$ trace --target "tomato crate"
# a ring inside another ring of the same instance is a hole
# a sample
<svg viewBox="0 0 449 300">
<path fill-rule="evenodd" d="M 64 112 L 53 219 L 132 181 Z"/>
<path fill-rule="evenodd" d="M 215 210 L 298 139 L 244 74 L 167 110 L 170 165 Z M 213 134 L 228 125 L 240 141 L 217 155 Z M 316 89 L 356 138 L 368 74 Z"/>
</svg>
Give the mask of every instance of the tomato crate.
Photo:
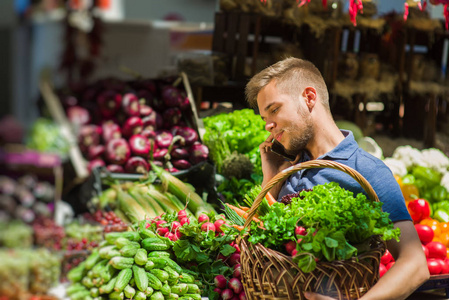
<svg viewBox="0 0 449 300">
<path fill-rule="evenodd" d="M 445 289 L 445 293 L 447 298 L 449 298 L 449 274 L 446 274 L 442 275 L 434 275 L 430 276 L 430 279 L 428 280 L 415 291 L 423 291 L 439 289 Z"/>
</svg>

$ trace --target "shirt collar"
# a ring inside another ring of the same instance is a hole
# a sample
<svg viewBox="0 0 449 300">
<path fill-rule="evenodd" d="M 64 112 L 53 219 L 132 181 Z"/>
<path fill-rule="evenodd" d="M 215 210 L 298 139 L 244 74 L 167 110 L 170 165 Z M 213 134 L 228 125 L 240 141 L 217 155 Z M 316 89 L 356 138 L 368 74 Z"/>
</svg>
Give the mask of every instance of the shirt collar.
<svg viewBox="0 0 449 300">
<path fill-rule="evenodd" d="M 335 159 L 349 159 L 352 155 L 358 148 L 358 145 L 355 140 L 352 132 L 348 130 L 340 130 L 345 137 L 336 147 L 327 153 L 317 158 L 320 159 L 324 159 L 328 158 Z"/>
</svg>

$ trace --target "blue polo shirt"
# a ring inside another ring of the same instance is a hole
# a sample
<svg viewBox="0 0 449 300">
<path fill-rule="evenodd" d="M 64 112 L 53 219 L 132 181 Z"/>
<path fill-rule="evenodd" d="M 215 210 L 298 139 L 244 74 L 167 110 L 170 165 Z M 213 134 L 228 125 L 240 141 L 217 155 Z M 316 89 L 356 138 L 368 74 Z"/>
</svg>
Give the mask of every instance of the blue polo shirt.
<svg viewBox="0 0 449 300">
<path fill-rule="evenodd" d="M 394 222 L 404 220 L 412 220 L 407 210 L 403 196 L 399 186 L 389 168 L 379 159 L 371 155 L 359 147 L 351 131 L 341 130 L 345 137 L 345 139 L 331 151 L 317 158 L 319 159 L 332 160 L 346 165 L 358 171 L 370 184 L 383 204 L 383 211 L 388 212 L 390 219 Z M 315 186 L 329 182 L 337 182 L 342 187 L 353 192 L 355 195 L 361 192 L 366 194 L 358 182 L 349 175 L 342 171 L 328 168 L 321 168 L 319 169 L 310 169 L 302 170 L 290 176 L 284 184 L 279 194 L 279 199 L 285 195 L 295 193 L 304 189 L 311 189 Z M 305 154 L 300 162 L 307 161 L 311 159 Z"/>
</svg>

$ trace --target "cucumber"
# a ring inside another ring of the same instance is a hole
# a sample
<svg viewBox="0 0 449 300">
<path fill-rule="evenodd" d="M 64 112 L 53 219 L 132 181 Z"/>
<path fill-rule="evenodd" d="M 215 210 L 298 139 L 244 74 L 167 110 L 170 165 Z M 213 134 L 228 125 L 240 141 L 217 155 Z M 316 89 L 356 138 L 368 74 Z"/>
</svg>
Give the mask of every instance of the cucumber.
<svg viewBox="0 0 449 300">
<path fill-rule="evenodd" d="M 154 275 L 150 273 L 146 272 L 146 273 L 148 280 L 148 285 L 155 290 L 160 290 L 162 287 L 162 282 Z"/>
<path fill-rule="evenodd" d="M 134 259 L 136 264 L 144 267 L 148 260 L 147 255 L 147 251 L 145 249 L 141 248 L 142 249 L 138 249 L 136 255 L 135 254 Z"/>
<path fill-rule="evenodd" d="M 188 292 L 188 288 L 187 284 L 183 283 L 179 283 L 179 284 L 172 286 L 171 287 L 171 293 L 173 293 L 179 295 L 183 295 L 187 293 Z"/>
<path fill-rule="evenodd" d="M 152 287 L 148 286 L 146 290 L 144 292 L 147 297 L 152 295 L 154 291 L 154 289 Z"/>
<path fill-rule="evenodd" d="M 126 298 L 132 299 L 136 293 L 136 291 L 132 286 L 128 284 L 125 288 L 124 290 L 124 294 Z"/>
<path fill-rule="evenodd" d="M 108 295 L 108 299 L 119 300 L 123 300 L 124 298 L 124 294 L 123 292 L 119 292 L 115 291 Z"/>
<path fill-rule="evenodd" d="M 139 290 L 136 294 L 134 299 L 137 300 L 145 300 L 147 297 L 144 292 L 140 291 Z"/>
<path fill-rule="evenodd" d="M 187 273 L 183 272 L 182 272 L 179 279 L 179 282 L 184 283 L 193 283 L 195 282 L 195 278 L 191 275 Z"/>
<path fill-rule="evenodd" d="M 117 276 L 117 280 L 114 286 L 114 291 L 118 292 L 122 292 L 129 282 L 132 277 L 133 273 L 131 269 L 127 268 L 129 269 L 125 269 L 121 270 Z"/>
<path fill-rule="evenodd" d="M 114 258 L 110 259 L 109 264 L 113 266 L 114 268 L 122 270 L 123 269 L 131 268 L 134 262 L 134 258 L 131 258 L 118 256 L 116 257 L 112 257 Z"/>
<path fill-rule="evenodd" d="M 159 291 L 154 292 L 150 297 L 150 300 L 163 300 L 165 299 L 163 294 Z"/>
<path fill-rule="evenodd" d="M 116 276 L 113 278 L 107 283 L 101 286 L 99 289 L 100 294 L 109 294 L 113 291 L 115 284 L 117 280 L 117 276 Z"/>
<path fill-rule="evenodd" d="M 166 260 L 163 258 L 161 258 L 149 257 L 148 260 L 149 263 L 150 261 L 154 263 L 154 268 L 156 268 L 163 269 L 166 265 L 167 267 L 167 260 Z"/>
<path fill-rule="evenodd" d="M 130 244 L 127 245 L 120 249 L 120 254 L 125 257 L 134 257 L 136 254 L 138 249 L 140 249 L 140 245 Z"/>
<path fill-rule="evenodd" d="M 162 269 L 167 272 L 169 276 L 168 280 L 169 282 L 173 282 L 174 283 L 170 285 L 172 285 L 176 284 L 178 281 L 180 276 L 179 273 L 174 270 L 174 269 L 167 265 L 167 266 Z"/>
<path fill-rule="evenodd" d="M 187 294 L 200 294 L 200 290 L 198 286 L 198 285 L 190 283 L 191 284 L 187 284 L 188 290 Z"/>
<path fill-rule="evenodd" d="M 71 269 L 67 274 L 67 278 L 73 283 L 81 281 L 85 273 L 87 273 L 85 269 L 85 262 L 86 261 L 82 262 L 77 266 Z"/>
<path fill-rule="evenodd" d="M 99 251 L 98 249 L 94 249 L 87 259 L 85 261 L 85 266 L 86 270 L 91 270 L 101 259 L 100 254 L 99 256 Z"/>
<path fill-rule="evenodd" d="M 155 266 L 154 262 L 149 260 L 149 262 L 148 260 L 144 267 L 146 271 L 148 271 L 154 268 Z"/>
<path fill-rule="evenodd" d="M 162 287 L 160 291 L 161 291 L 161 293 L 165 296 L 169 296 L 171 292 L 171 288 L 169 284 L 167 283 L 165 283 Z"/>
<path fill-rule="evenodd" d="M 179 274 L 182 272 L 182 268 L 174 261 L 171 259 L 167 257 L 162 257 L 162 259 L 166 260 L 168 266 L 169 266 L 173 269 Z"/>
<path fill-rule="evenodd" d="M 135 281 L 135 284 L 138 289 L 144 293 L 148 286 L 148 277 L 147 277 L 145 269 L 136 265 L 133 265 L 132 270 Z"/>
<path fill-rule="evenodd" d="M 151 269 L 149 272 L 154 275 L 162 282 L 168 281 L 169 275 L 166 271 L 159 269 Z"/>
<path fill-rule="evenodd" d="M 143 229 L 139 230 L 139 233 L 142 239 L 151 238 L 156 238 L 158 237 L 157 234 L 152 231 L 148 229 Z"/>
<path fill-rule="evenodd" d="M 197 294 L 184 294 L 183 297 L 187 297 L 191 299 L 192 300 L 201 300 L 201 295 Z"/>
<path fill-rule="evenodd" d="M 169 257 L 172 255 L 168 252 L 164 251 L 152 251 L 148 253 L 148 257 L 153 257 L 160 258 L 165 257 Z"/>
<path fill-rule="evenodd" d="M 105 240 L 110 244 L 114 244 L 117 239 L 121 237 L 129 239 L 129 240 L 138 242 L 142 239 L 141 238 L 138 232 L 134 231 L 128 231 L 124 232 L 111 232 L 106 234 L 105 236 Z"/>
</svg>

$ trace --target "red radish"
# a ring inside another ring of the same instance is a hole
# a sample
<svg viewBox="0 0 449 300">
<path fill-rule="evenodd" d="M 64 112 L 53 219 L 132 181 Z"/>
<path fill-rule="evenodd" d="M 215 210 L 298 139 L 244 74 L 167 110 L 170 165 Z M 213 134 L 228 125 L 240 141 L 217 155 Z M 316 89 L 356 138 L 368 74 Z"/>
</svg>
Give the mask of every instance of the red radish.
<svg viewBox="0 0 449 300">
<path fill-rule="evenodd" d="M 155 220 L 159 220 L 155 222 L 157 227 L 160 228 L 158 227 L 163 227 L 160 225 L 168 223 L 164 220 L 161 220 L 161 217 L 157 217 L 153 219 Z"/>
<path fill-rule="evenodd" d="M 139 134 L 141 135 L 149 139 L 149 140 L 153 140 L 154 141 L 156 136 L 156 132 L 154 130 L 148 129 L 143 129 L 141 133 Z"/>
<path fill-rule="evenodd" d="M 205 222 L 207 223 L 203 223 L 201 227 L 201 230 L 206 232 L 209 231 L 215 232 L 216 229 L 215 228 L 214 224 L 213 224 L 209 222 Z"/>
<path fill-rule="evenodd" d="M 101 115 L 105 118 L 109 118 L 114 117 L 119 110 L 121 106 L 122 100 L 122 95 L 112 90 L 106 90 L 98 95 L 96 99 Z"/>
<path fill-rule="evenodd" d="M 296 242 L 292 241 L 289 241 L 284 244 L 284 245 L 286 249 L 286 251 L 290 254 L 292 254 L 292 252 L 296 247 Z"/>
<path fill-rule="evenodd" d="M 198 222 L 201 223 L 207 221 L 207 222 L 209 221 L 209 217 L 205 214 L 201 214 L 198 218 Z"/>
<path fill-rule="evenodd" d="M 215 286 L 218 288 L 223 289 L 221 290 L 226 289 L 227 285 L 227 279 L 223 276 L 225 275 L 217 275 L 214 279 Z"/>
<path fill-rule="evenodd" d="M 152 163 L 157 166 L 161 167 L 165 166 L 164 165 L 162 161 L 154 160 Z"/>
<path fill-rule="evenodd" d="M 222 292 L 221 296 L 223 300 L 231 300 L 233 298 L 234 294 L 232 290 L 230 289 L 226 289 Z"/>
<path fill-rule="evenodd" d="M 183 94 L 183 99 L 180 106 L 181 110 L 186 110 L 191 108 L 191 106 L 189 98 Z"/>
<path fill-rule="evenodd" d="M 388 249 L 387 249 L 383 255 L 381 257 L 380 262 L 385 265 L 386 265 L 390 262 L 394 260 L 392 255 L 391 254 Z"/>
<path fill-rule="evenodd" d="M 161 94 L 165 105 L 168 107 L 180 107 L 183 101 L 183 98 L 180 92 L 176 87 L 170 86 L 165 86 L 162 90 Z"/>
<path fill-rule="evenodd" d="M 88 164 L 88 171 L 90 172 L 95 168 L 105 166 L 105 162 L 101 159 L 99 158 L 95 158 L 97 159 L 91 160 Z"/>
<path fill-rule="evenodd" d="M 135 134 L 139 134 L 143 129 L 143 124 L 142 119 L 136 116 L 132 116 L 126 120 L 122 127 L 122 133 L 125 137 L 129 137 Z"/>
<path fill-rule="evenodd" d="M 178 210 L 177 216 L 178 220 L 180 220 L 187 217 L 187 212 L 184 210 L 180 210 L 179 212 Z"/>
<path fill-rule="evenodd" d="M 82 152 L 86 152 L 87 151 L 89 146 L 94 145 L 98 145 L 100 141 L 101 129 L 100 127 L 95 125 L 89 124 L 90 125 L 85 125 L 81 126 L 81 127 L 78 134 L 78 142 Z"/>
<path fill-rule="evenodd" d="M 106 157 L 109 162 L 113 164 L 121 165 L 125 163 L 129 158 L 131 153 L 131 151 L 128 144 L 126 140 L 122 138 L 118 138 L 120 139 L 113 139 L 108 142 L 106 146 Z"/>
<path fill-rule="evenodd" d="M 172 166 L 169 167 L 164 169 L 167 171 L 171 173 L 175 173 L 180 171 L 176 168 Z"/>
<path fill-rule="evenodd" d="M 298 251 L 297 249 L 294 249 L 291 254 L 292 256 L 293 257 L 297 255 Z"/>
<path fill-rule="evenodd" d="M 122 137 L 121 132 L 119 125 L 111 121 L 108 121 L 102 124 L 102 134 L 103 142 L 106 143 L 115 138 L 120 138 Z"/>
<path fill-rule="evenodd" d="M 190 222 L 189 218 L 185 217 L 181 219 L 180 222 L 181 226 L 184 226 L 184 224 L 190 224 Z"/>
<path fill-rule="evenodd" d="M 129 173 L 137 173 L 146 174 L 149 170 L 150 165 L 148 163 L 145 159 L 139 156 L 136 156 L 129 158 L 125 166 L 125 171 Z"/>
<path fill-rule="evenodd" d="M 241 277 L 241 265 L 239 264 L 235 264 L 237 265 L 234 265 L 233 277 L 240 279 Z"/>
<path fill-rule="evenodd" d="M 153 111 L 153 109 L 149 106 L 144 104 L 140 104 L 140 116 L 144 117 L 150 115 Z"/>
<path fill-rule="evenodd" d="M 158 147 L 159 148 L 168 148 L 172 143 L 173 139 L 173 135 L 167 130 L 162 130 L 160 131 L 156 131 L 156 136 L 155 140 Z"/>
<path fill-rule="evenodd" d="M 137 134 L 132 136 L 129 140 L 129 143 L 131 151 L 134 155 L 140 156 L 147 157 L 151 149 L 150 141 L 142 135 Z"/>
<path fill-rule="evenodd" d="M 82 107 L 78 106 L 72 106 L 67 109 L 67 116 L 71 124 L 75 125 L 77 127 L 88 124 L 90 120 L 90 116 L 88 110 Z"/>
<path fill-rule="evenodd" d="M 176 235 L 178 239 L 182 237 L 182 233 L 181 232 L 177 230 L 174 234 Z"/>
<path fill-rule="evenodd" d="M 299 235 L 304 236 L 308 233 L 307 232 L 305 228 L 301 226 L 296 226 L 295 231 L 295 235 Z"/>
<path fill-rule="evenodd" d="M 104 155 L 105 151 L 105 146 L 103 145 L 90 145 L 88 149 L 88 155 L 87 155 L 89 160 L 94 160 L 92 159 L 100 158 Z"/>
<path fill-rule="evenodd" d="M 235 245 L 231 245 L 236 249 L 236 253 L 240 253 L 241 252 L 239 246 L 237 244 L 233 244 Z"/>
<path fill-rule="evenodd" d="M 239 279 L 235 278 L 231 278 L 229 281 L 229 286 L 233 291 L 235 294 L 239 294 L 243 289 L 243 287 Z"/>
<path fill-rule="evenodd" d="M 177 237 L 173 234 L 174 233 L 168 232 L 163 236 L 167 238 L 168 238 L 172 241 L 176 241 L 174 239 L 176 238 L 177 241 Z"/>
<path fill-rule="evenodd" d="M 192 165 L 186 160 L 182 159 L 178 159 L 176 160 L 172 160 L 173 167 L 174 167 L 179 170 L 184 170 L 189 169 Z"/>
<path fill-rule="evenodd" d="M 204 145 L 198 142 L 195 142 L 189 149 L 190 154 L 189 161 L 194 165 L 198 164 L 199 163 L 208 159 L 209 153 L 209 149 Z"/>
<path fill-rule="evenodd" d="M 246 300 L 247 299 L 246 296 L 245 292 L 243 290 L 239 295 L 239 300 Z"/>
<path fill-rule="evenodd" d="M 180 222 L 176 221 L 173 221 L 171 225 L 171 231 L 175 231 L 181 226 L 182 226 Z"/>
<path fill-rule="evenodd" d="M 166 227 L 160 227 L 158 228 L 157 228 L 156 232 L 161 236 L 165 236 L 168 232 L 169 234 L 169 229 Z"/>
<path fill-rule="evenodd" d="M 222 290 L 220 288 L 216 287 L 216 289 L 215 287 L 213 291 L 219 294 L 220 296 L 222 292 Z"/>
<path fill-rule="evenodd" d="M 174 159 L 185 159 L 189 157 L 189 153 L 187 150 L 187 149 L 179 147 L 174 147 L 170 153 L 170 156 Z"/>
<path fill-rule="evenodd" d="M 232 267 L 233 266 L 237 264 L 240 264 L 240 254 L 235 252 L 234 253 L 230 255 L 229 259 L 229 263 Z"/>
<path fill-rule="evenodd" d="M 214 223 L 215 229 L 216 227 L 217 232 L 224 232 L 221 230 L 221 226 L 224 224 L 226 224 L 226 222 L 222 219 L 217 219 Z"/>
<path fill-rule="evenodd" d="M 122 102 L 122 107 L 125 113 L 129 116 L 139 116 L 140 112 L 140 105 L 139 100 L 135 94 L 129 93 L 125 93 L 127 94 L 123 95 Z"/>
<path fill-rule="evenodd" d="M 162 149 L 156 149 L 153 154 L 153 159 L 156 161 L 165 161 L 167 157 L 168 151 L 168 149 L 164 148 L 160 148 Z"/>
<path fill-rule="evenodd" d="M 172 107 L 174 108 L 169 108 L 163 112 L 162 117 L 162 118 L 164 122 L 164 126 L 167 128 L 179 124 L 180 121 L 182 117 L 182 113 L 180 109 L 176 107 Z"/>
<path fill-rule="evenodd" d="M 111 165 L 107 165 L 106 168 L 109 172 L 114 173 L 124 173 L 124 170 L 122 166 L 114 164 L 109 164 Z"/>
<path fill-rule="evenodd" d="M 182 136 L 185 140 L 185 144 L 187 145 L 191 145 L 195 142 L 198 141 L 198 136 L 197 131 L 189 127 L 184 126 L 180 126 L 175 132 L 174 135 L 178 135 Z"/>
</svg>

